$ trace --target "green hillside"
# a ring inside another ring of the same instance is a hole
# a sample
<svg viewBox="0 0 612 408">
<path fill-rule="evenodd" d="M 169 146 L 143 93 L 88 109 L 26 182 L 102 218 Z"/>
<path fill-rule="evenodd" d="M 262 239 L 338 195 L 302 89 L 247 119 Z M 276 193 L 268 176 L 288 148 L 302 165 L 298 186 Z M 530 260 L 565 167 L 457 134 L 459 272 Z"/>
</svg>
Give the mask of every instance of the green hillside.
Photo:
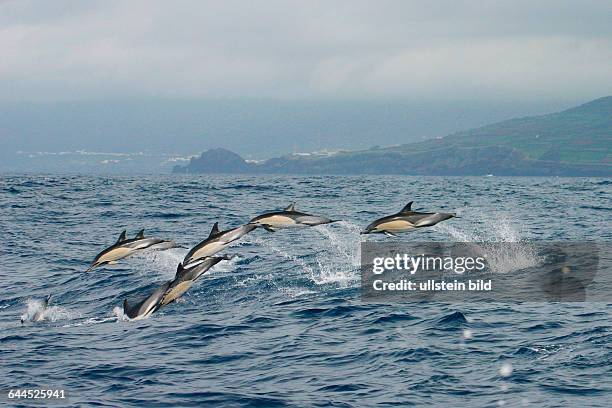
<svg viewBox="0 0 612 408">
<path fill-rule="evenodd" d="M 506 121 L 465 132 L 457 133 L 444 138 L 444 144 L 449 143 L 460 146 L 506 146 L 516 149 L 525 154 L 528 159 L 574 163 L 586 163 L 590 164 L 605 163 L 611 163 L 612 131 L 612 96 L 601 98 L 580 106 L 560 112 L 541 116 L 521 118 Z"/>
<path fill-rule="evenodd" d="M 454 174 L 563 175 L 612 175 L 612 95 L 564 111 L 540 116 L 513 119 L 450 135 L 446 137 L 392 147 L 355 152 L 345 152 L 329 158 L 299 159 L 324 172 L 328 170 L 340 171 L 348 165 L 354 171 L 377 172 L 378 168 L 386 173 L 396 169 L 398 173 L 415 174 Z M 341 162 L 341 166 L 334 165 Z"/>
<path fill-rule="evenodd" d="M 260 164 L 246 164 L 238 155 L 230 169 L 239 168 L 248 172 L 314 174 L 403 174 L 426 175 L 495 175 L 592 176 L 612 176 L 612 97 L 604 97 L 580 106 L 560 112 L 539 116 L 513 119 L 423 142 L 357 151 L 348 151 L 331 154 L 289 155 L 270 159 Z M 174 169 L 177 172 L 209 172 L 206 167 L 195 161 L 186 167 Z M 215 171 L 227 171 L 226 166 L 215 166 Z"/>
</svg>

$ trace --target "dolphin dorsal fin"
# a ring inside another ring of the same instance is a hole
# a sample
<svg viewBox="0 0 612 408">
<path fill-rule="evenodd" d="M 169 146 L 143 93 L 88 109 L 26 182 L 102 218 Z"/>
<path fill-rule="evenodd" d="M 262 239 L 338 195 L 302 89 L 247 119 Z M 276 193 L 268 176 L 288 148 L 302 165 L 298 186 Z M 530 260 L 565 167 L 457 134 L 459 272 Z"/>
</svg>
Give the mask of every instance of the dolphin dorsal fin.
<svg viewBox="0 0 612 408">
<path fill-rule="evenodd" d="M 284 211 L 296 211 L 295 209 L 296 203 L 294 202 L 292 203 L 287 207 L 286 207 Z"/>
<path fill-rule="evenodd" d="M 131 305 L 129 305 L 128 300 L 129 299 L 125 298 L 123 304 L 124 314 L 131 318 L 134 316 L 134 312 Z"/>
<path fill-rule="evenodd" d="M 48 295 L 45 301 L 45 304 L 48 306 L 52 297 L 52 294 L 48 294 Z"/>
<path fill-rule="evenodd" d="M 213 226 L 209 235 L 210 236 L 218 234 L 219 232 L 218 222 L 215 222 Z"/>
<path fill-rule="evenodd" d="M 117 241 L 117 243 L 120 243 L 126 240 L 126 230 L 124 230 L 120 235 Z"/>
<path fill-rule="evenodd" d="M 180 275 L 183 270 L 184 272 L 184 268 L 182 263 L 179 263 L 177 267 L 176 274 L 175 273 L 175 278 L 178 278 Z"/>
<path fill-rule="evenodd" d="M 137 234 L 135 238 L 138 239 L 143 239 L 144 237 L 144 229 L 141 229 Z"/>
<path fill-rule="evenodd" d="M 405 206 L 403 208 L 400 212 L 401 213 L 407 213 L 412 211 L 411 208 L 413 201 L 411 201 Z"/>
</svg>

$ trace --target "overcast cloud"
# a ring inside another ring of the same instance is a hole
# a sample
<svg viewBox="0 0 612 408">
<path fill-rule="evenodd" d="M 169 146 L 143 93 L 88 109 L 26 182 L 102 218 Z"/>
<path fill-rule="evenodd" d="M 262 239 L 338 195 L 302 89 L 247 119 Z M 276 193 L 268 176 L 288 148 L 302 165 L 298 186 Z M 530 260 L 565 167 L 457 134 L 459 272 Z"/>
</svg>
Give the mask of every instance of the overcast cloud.
<svg viewBox="0 0 612 408">
<path fill-rule="evenodd" d="M 30 1 L 0 1 L 0 100 L 45 100 L 138 97 L 197 97 L 350 98 L 511 99 L 547 99 L 586 100 L 612 93 L 612 1 L 388 1 L 356 2 L 314 1 Z"/>
</svg>

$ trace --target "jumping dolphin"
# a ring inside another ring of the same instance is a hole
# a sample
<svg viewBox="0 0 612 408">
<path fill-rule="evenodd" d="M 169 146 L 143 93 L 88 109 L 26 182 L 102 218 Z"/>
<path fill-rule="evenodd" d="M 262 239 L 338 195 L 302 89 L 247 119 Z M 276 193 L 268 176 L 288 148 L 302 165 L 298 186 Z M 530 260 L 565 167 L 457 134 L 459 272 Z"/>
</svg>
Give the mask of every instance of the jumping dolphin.
<svg viewBox="0 0 612 408">
<path fill-rule="evenodd" d="M 126 315 L 132 320 L 138 320 L 146 318 L 159 309 L 161 300 L 168 289 L 171 282 L 168 281 L 159 287 L 146 298 L 136 305 L 131 305 L 128 303 L 128 299 L 124 299 L 123 307 L 125 316 Z"/>
<path fill-rule="evenodd" d="M 131 239 L 127 239 L 125 230 L 122 232 L 115 244 L 105 249 L 95 257 L 91 265 L 86 271 L 86 273 L 100 266 L 107 264 L 112 264 L 121 259 L 128 257 L 138 250 L 149 248 L 149 247 L 160 250 L 168 249 L 176 246 L 173 241 L 169 241 L 153 237 L 144 237 L 144 229 L 139 231 L 137 235 Z"/>
<path fill-rule="evenodd" d="M 241 238 L 248 233 L 257 228 L 257 225 L 248 224 L 220 232 L 217 221 L 213 226 L 209 236 L 190 250 L 185 257 L 182 264 L 186 266 L 190 263 L 202 258 L 208 257 L 213 255 L 227 247 L 233 242 Z"/>
<path fill-rule="evenodd" d="M 307 226 L 313 226 L 331 223 L 338 221 L 321 216 L 310 215 L 296 210 L 294 202 L 281 211 L 275 211 L 262 214 L 252 219 L 249 223 L 254 225 L 261 226 L 268 231 L 274 232 L 278 229 Z"/>
<path fill-rule="evenodd" d="M 47 309 L 51 299 L 52 295 L 50 293 L 42 303 L 41 306 L 29 320 L 34 322 L 38 322 L 44 320 L 44 313 Z M 21 322 L 22 324 L 26 321 L 27 317 L 26 315 L 25 315 L 21 317 Z"/>
<path fill-rule="evenodd" d="M 442 221 L 455 217 L 457 214 L 449 213 L 425 213 L 412 211 L 411 208 L 413 202 L 411 201 L 399 212 L 395 214 L 381 218 L 371 223 L 361 234 L 382 233 L 393 236 L 397 233 L 406 232 L 413 229 L 432 226 Z"/>
<path fill-rule="evenodd" d="M 178 265 L 175 277 L 163 297 L 160 303 L 160 307 L 171 303 L 182 296 L 193 284 L 198 278 L 204 274 L 211 268 L 222 260 L 228 260 L 232 258 L 226 256 L 220 257 L 208 257 L 190 264 L 187 268 L 183 267 L 183 263 Z"/>
</svg>

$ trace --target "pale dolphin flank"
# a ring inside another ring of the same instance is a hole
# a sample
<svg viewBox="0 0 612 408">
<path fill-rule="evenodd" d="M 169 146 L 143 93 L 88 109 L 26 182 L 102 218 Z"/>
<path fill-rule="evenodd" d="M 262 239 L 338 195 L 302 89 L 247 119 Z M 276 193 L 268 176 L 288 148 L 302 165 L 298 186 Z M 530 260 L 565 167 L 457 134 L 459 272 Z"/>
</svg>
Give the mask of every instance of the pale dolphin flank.
<svg viewBox="0 0 612 408">
<path fill-rule="evenodd" d="M 38 322 L 44 320 L 44 314 L 48 307 L 52 296 L 50 293 L 42 303 L 41 306 L 29 320 L 34 322 Z M 22 316 L 21 321 L 22 325 L 25 321 L 27 317 Z"/>
<path fill-rule="evenodd" d="M 256 225 L 247 224 L 231 229 L 220 232 L 217 221 L 213 226 L 209 236 L 190 250 L 185 257 L 182 263 L 186 266 L 190 263 L 202 258 L 208 257 L 213 255 L 229 246 L 233 242 L 241 238 L 256 228 Z"/>
<path fill-rule="evenodd" d="M 170 285 L 170 282 L 166 282 L 155 290 L 147 297 L 136 305 L 130 305 L 127 298 L 125 299 L 123 304 L 124 314 L 128 316 L 131 320 L 138 320 L 146 318 L 159 309 L 161 300 Z"/>
<path fill-rule="evenodd" d="M 182 264 L 178 265 L 175 277 L 173 281 L 170 284 L 160 303 L 160 307 L 171 303 L 182 296 L 193 284 L 198 278 L 207 272 L 211 268 L 222 260 L 232 259 L 226 255 L 222 257 L 208 257 L 195 262 L 189 265 L 185 268 Z"/>
<path fill-rule="evenodd" d="M 133 238 L 129 239 L 126 238 L 126 231 L 124 230 L 119 237 L 116 243 L 100 252 L 94 259 L 91 265 L 86 271 L 87 272 L 106 264 L 113 264 L 117 261 L 133 254 L 137 251 L 149 248 L 161 250 L 171 248 L 176 246 L 173 241 L 169 241 L 153 237 L 144 237 L 144 230 L 139 231 L 137 235 Z"/>
<path fill-rule="evenodd" d="M 398 233 L 406 232 L 414 229 L 432 226 L 442 221 L 455 217 L 456 215 L 452 213 L 425 213 L 412 211 L 411 208 L 413 202 L 411 201 L 399 212 L 395 214 L 381 218 L 371 223 L 361 234 L 382 233 L 392 236 Z"/>
<path fill-rule="evenodd" d="M 278 229 L 313 226 L 335 222 L 338 220 L 332 220 L 326 217 L 307 214 L 296 210 L 294 202 L 281 211 L 276 211 L 265 213 L 254 218 L 248 223 L 261 226 L 272 233 Z"/>
</svg>

